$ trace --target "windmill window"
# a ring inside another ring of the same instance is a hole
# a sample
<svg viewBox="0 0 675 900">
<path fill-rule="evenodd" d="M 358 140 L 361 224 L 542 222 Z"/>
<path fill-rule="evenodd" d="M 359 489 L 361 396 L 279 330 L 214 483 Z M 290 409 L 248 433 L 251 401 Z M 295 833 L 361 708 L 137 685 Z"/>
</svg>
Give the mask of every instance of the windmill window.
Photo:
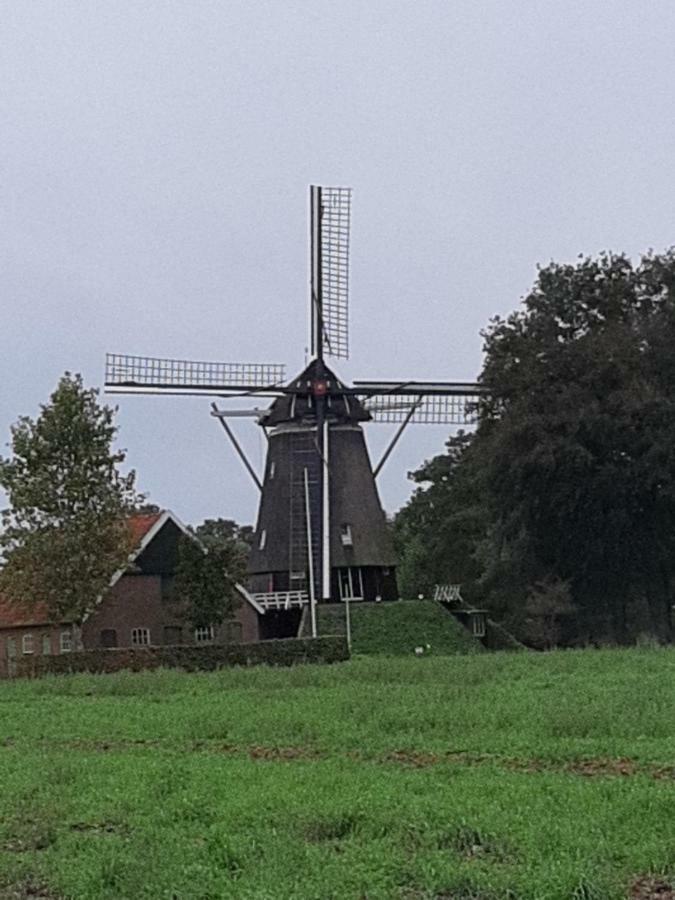
<svg viewBox="0 0 675 900">
<path fill-rule="evenodd" d="M 266 531 L 264 528 L 261 532 L 259 540 L 259 550 L 263 550 L 265 548 L 266 540 Z"/>
<path fill-rule="evenodd" d="M 33 635 L 29 633 L 30 634 L 24 634 L 22 638 L 22 654 L 33 654 L 34 650 L 33 645 Z"/>
<path fill-rule="evenodd" d="M 351 528 L 351 524 L 342 524 L 340 527 L 340 535 L 341 541 L 343 546 L 349 547 L 353 546 L 353 541 Z"/>
<path fill-rule="evenodd" d="M 275 461 L 270 462 L 269 474 L 269 478 L 272 479 L 274 478 L 275 474 L 276 465 Z"/>
<path fill-rule="evenodd" d="M 482 612 L 475 611 L 471 613 L 471 630 L 474 636 L 479 637 L 484 637 L 486 633 L 486 615 Z"/>
<path fill-rule="evenodd" d="M 341 600 L 364 600 L 362 574 L 360 567 L 348 567 L 339 569 L 339 582 L 340 596 Z"/>
<path fill-rule="evenodd" d="M 131 632 L 131 642 L 132 646 L 148 646 L 150 643 L 150 632 L 148 628 L 134 628 Z"/>
</svg>

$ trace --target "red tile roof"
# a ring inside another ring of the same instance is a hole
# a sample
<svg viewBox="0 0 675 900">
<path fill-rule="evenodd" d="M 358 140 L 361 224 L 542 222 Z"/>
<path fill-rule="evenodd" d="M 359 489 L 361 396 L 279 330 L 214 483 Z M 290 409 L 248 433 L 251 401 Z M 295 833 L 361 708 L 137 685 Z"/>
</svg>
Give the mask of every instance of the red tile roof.
<svg viewBox="0 0 675 900">
<path fill-rule="evenodd" d="M 40 602 L 36 603 L 20 602 L 12 600 L 0 593 L 0 629 L 53 624 L 53 620 L 49 615 L 46 604 Z M 143 539 L 164 513 L 142 514 L 131 516 L 129 521 L 134 541 L 134 549 L 137 549 Z"/>
<path fill-rule="evenodd" d="M 38 626 L 54 624 L 44 603 L 27 604 L 13 601 L 4 595 L 0 595 L 0 628 L 6 628 L 32 626 Z"/>
<path fill-rule="evenodd" d="M 136 548 L 151 529 L 161 517 L 162 512 L 151 514 L 141 514 L 130 517 L 129 522 L 134 540 L 134 548 Z"/>
</svg>

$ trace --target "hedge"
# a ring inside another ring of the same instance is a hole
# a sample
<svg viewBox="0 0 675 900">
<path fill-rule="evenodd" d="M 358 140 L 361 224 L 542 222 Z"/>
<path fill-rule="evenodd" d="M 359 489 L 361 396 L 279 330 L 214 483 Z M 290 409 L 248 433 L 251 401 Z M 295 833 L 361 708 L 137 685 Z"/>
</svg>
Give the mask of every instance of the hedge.
<svg viewBox="0 0 675 900">
<path fill-rule="evenodd" d="M 349 659 L 349 653 L 344 636 L 326 636 L 328 637 L 270 640 L 253 643 L 201 646 L 170 646 L 135 648 L 100 649 L 67 653 L 59 655 L 26 657 L 19 660 L 18 675 L 25 677 L 38 677 L 44 674 L 63 674 L 80 672 L 107 673 L 123 670 L 138 671 L 163 667 L 181 668 L 187 671 L 212 671 L 223 667 L 260 665 L 285 666 L 308 663 L 332 663 Z"/>
</svg>

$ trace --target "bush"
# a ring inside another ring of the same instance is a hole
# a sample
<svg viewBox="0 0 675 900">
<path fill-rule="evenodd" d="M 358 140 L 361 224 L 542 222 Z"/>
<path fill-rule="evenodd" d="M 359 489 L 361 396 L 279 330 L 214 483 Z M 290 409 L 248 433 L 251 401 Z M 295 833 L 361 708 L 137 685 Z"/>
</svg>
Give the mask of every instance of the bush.
<svg viewBox="0 0 675 900">
<path fill-rule="evenodd" d="M 308 663 L 332 663 L 348 659 L 349 653 L 345 638 L 340 636 L 276 640 L 242 644 L 215 645 L 203 647 L 179 646 L 91 650 L 51 656 L 39 656 L 21 659 L 19 663 L 18 674 L 25 677 L 36 677 L 46 674 L 62 674 L 79 672 L 106 673 L 124 670 L 138 671 L 163 667 L 180 668 L 186 671 L 211 671 L 225 667 L 258 665 L 285 666 Z"/>
</svg>

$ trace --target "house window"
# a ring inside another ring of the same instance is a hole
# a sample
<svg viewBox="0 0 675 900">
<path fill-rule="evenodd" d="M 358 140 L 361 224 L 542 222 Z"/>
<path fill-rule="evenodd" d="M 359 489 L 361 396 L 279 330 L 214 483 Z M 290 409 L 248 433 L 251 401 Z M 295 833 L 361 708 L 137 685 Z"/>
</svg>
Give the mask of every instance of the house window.
<svg viewBox="0 0 675 900">
<path fill-rule="evenodd" d="M 43 634 L 42 639 L 42 654 L 45 656 L 51 655 L 51 636 L 48 634 Z"/>
<path fill-rule="evenodd" d="M 266 540 L 266 531 L 264 528 L 261 532 L 259 540 L 259 550 L 263 550 L 265 548 Z"/>
<path fill-rule="evenodd" d="M 131 642 L 132 646 L 148 646 L 150 643 L 150 632 L 148 628 L 134 628 L 131 632 Z"/>
<path fill-rule="evenodd" d="M 353 546 L 353 542 L 351 528 L 350 524 L 342 524 L 340 527 L 340 535 L 341 541 L 343 546 L 348 547 Z"/>
<path fill-rule="evenodd" d="M 22 654 L 33 654 L 34 650 L 33 645 L 33 635 L 29 633 L 30 634 L 24 634 L 22 638 Z"/>
<path fill-rule="evenodd" d="M 183 637 L 183 630 L 181 626 L 164 626 L 164 645 L 177 645 L 182 643 Z"/>
<path fill-rule="evenodd" d="M 214 641 L 214 630 L 213 626 L 205 626 L 207 627 L 195 628 L 194 635 L 195 643 L 209 643 Z"/>
<path fill-rule="evenodd" d="M 117 648 L 117 633 L 115 629 L 103 629 L 100 634 L 100 646 L 104 648 Z"/>
<path fill-rule="evenodd" d="M 15 638 L 9 636 L 6 643 L 7 651 L 7 657 L 11 658 L 15 657 L 17 651 Z"/>
<path fill-rule="evenodd" d="M 70 631 L 62 631 L 60 635 L 60 649 L 61 653 L 71 652 L 72 648 L 72 636 Z"/>
</svg>

